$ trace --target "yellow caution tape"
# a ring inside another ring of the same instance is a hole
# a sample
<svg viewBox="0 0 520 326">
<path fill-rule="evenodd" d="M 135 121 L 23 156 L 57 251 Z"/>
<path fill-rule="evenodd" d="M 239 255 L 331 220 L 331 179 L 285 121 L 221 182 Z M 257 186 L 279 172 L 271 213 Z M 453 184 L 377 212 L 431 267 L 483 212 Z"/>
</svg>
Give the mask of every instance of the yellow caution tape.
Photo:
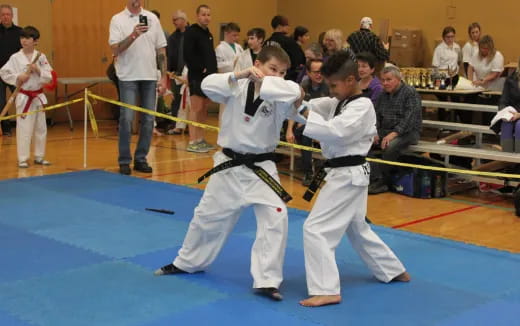
<svg viewBox="0 0 520 326">
<path fill-rule="evenodd" d="M 213 130 L 218 132 L 220 130 L 218 127 L 204 124 L 188 120 L 182 119 L 165 114 L 133 105 L 114 100 L 99 96 L 89 92 L 88 96 L 92 98 L 123 107 L 125 107 L 133 110 L 151 115 L 165 119 L 166 119 L 193 125 L 193 126 L 205 129 Z"/>
<path fill-rule="evenodd" d="M 29 111 L 25 113 L 21 113 L 8 116 L 0 117 L 0 121 L 15 118 L 21 116 L 26 116 L 42 112 L 53 110 L 74 104 L 83 101 L 83 98 L 79 98 L 81 99 L 77 99 L 58 104 L 50 106 L 45 107 L 41 109 L 32 111 Z"/>
<path fill-rule="evenodd" d="M 93 132 L 96 138 L 99 134 L 98 131 L 98 127 L 97 123 L 93 109 L 92 104 L 88 99 L 88 97 L 87 96 L 86 101 L 87 109 L 91 126 Z"/>
<path fill-rule="evenodd" d="M 448 168 L 422 165 L 389 161 L 373 158 L 367 158 L 367 161 L 384 164 L 426 170 L 444 172 L 456 174 L 474 175 L 499 178 L 516 179 L 520 179 L 520 174 L 511 174 L 491 172 Z M 93 98 L 137 111 L 149 114 L 158 117 L 179 122 L 181 122 L 205 129 L 217 131 L 221 130 L 217 127 L 174 117 L 147 109 L 102 97 L 89 92 L 88 96 Z M 283 146 L 290 147 L 297 149 L 321 153 L 321 150 L 316 148 L 285 142 L 278 143 Z"/>
</svg>

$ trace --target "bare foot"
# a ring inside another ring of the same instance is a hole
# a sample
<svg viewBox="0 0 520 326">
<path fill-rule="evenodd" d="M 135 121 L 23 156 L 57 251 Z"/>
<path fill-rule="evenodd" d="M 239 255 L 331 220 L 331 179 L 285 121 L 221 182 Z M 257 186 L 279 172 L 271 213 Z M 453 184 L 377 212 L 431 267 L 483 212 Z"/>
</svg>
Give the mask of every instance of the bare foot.
<svg viewBox="0 0 520 326">
<path fill-rule="evenodd" d="M 312 296 L 307 299 L 300 301 L 301 306 L 311 307 L 315 307 L 334 304 L 339 304 L 341 301 L 341 296 L 339 295 L 319 295 L 315 296 Z"/>
<path fill-rule="evenodd" d="M 392 279 L 391 282 L 397 281 L 402 282 L 409 282 L 411 279 L 411 277 L 406 271 Z"/>
</svg>

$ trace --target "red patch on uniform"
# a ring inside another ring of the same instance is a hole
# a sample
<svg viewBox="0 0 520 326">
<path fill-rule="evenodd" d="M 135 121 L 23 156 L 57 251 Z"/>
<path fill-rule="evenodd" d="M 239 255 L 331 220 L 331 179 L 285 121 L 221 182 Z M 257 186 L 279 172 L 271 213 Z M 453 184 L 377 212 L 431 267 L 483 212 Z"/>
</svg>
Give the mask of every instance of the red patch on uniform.
<svg viewBox="0 0 520 326">
<path fill-rule="evenodd" d="M 277 212 L 282 212 L 282 208 L 277 208 L 277 210 L 276 208 Z"/>
<path fill-rule="evenodd" d="M 251 119 L 247 116 L 243 119 L 247 122 L 251 121 L 249 120 Z"/>
</svg>

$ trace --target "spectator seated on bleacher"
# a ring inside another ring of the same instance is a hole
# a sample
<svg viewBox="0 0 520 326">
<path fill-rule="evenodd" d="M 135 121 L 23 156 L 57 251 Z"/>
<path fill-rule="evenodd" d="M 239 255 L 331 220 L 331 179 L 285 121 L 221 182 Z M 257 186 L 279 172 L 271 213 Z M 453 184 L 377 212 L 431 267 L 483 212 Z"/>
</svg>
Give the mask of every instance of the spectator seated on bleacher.
<svg viewBox="0 0 520 326">
<path fill-rule="evenodd" d="M 422 124 L 422 119 L 421 98 L 414 88 L 406 84 L 402 81 L 401 73 L 398 67 L 390 65 L 384 68 L 382 72 L 382 83 L 384 92 L 378 97 L 375 107 L 377 118 L 377 126 L 378 136 L 375 137 L 373 146 L 369 156 L 372 157 L 380 157 L 384 160 L 392 161 L 396 161 L 400 155 L 409 145 L 418 143 Z M 392 169 L 392 166 L 384 164 L 371 163 L 371 178 L 370 185 L 368 189 L 369 194 L 375 194 L 388 191 L 392 181 L 390 173 Z"/>
<path fill-rule="evenodd" d="M 509 118 L 505 121 L 501 121 L 498 129 L 500 132 L 500 141 L 503 151 L 520 153 L 520 76 L 520 66 L 517 70 L 506 79 L 499 103 L 499 111 L 508 108 L 510 113 Z"/>
<path fill-rule="evenodd" d="M 301 86 L 305 93 L 304 99 L 307 101 L 316 98 L 329 96 L 329 89 L 321 73 L 321 68 L 323 64 L 323 60 L 311 59 L 306 62 L 307 78 L 302 81 Z M 312 147 L 314 143 L 312 139 L 303 135 L 303 132 L 305 125 L 299 124 L 289 119 L 286 136 L 287 141 L 292 143 L 296 142 L 301 145 Z M 302 183 L 305 186 L 309 186 L 313 177 L 312 152 L 308 151 L 302 151 L 301 156 L 304 175 Z"/>
</svg>

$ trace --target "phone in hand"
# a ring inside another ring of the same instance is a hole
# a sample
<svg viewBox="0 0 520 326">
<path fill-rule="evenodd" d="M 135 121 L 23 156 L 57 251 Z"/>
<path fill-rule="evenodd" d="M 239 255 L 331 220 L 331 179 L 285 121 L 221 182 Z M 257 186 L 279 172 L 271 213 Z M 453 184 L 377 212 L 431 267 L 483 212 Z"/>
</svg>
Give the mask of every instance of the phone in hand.
<svg viewBox="0 0 520 326">
<path fill-rule="evenodd" d="M 139 23 L 144 26 L 148 26 L 148 23 L 147 16 L 143 15 L 139 15 Z"/>
</svg>

